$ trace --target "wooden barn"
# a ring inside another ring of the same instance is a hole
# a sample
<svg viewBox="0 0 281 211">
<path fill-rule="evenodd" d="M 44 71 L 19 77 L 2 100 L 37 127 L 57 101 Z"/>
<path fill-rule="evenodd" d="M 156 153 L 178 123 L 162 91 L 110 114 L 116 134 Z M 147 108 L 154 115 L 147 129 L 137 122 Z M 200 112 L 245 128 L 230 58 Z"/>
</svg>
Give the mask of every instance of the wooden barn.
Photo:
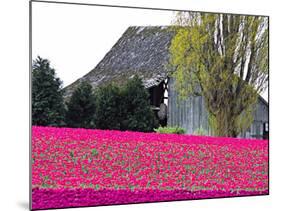
<svg viewBox="0 0 281 211">
<path fill-rule="evenodd" d="M 208 122 L 208 114 L 205 108 L 203 96 L 191 97 L 185 100 L 179 100 L 176 90 L 174 88 L 174 79 L 170 77 L 169 58 L 169 47 L 174 33 L 164 26 L 135 26 L 128 28 L 117 42 L 92 71 L 65 88 L 65 94 L 68 98 L 80 82 L 85 80 L 91 84 L 94 89 L 102 85 L 112 82 L 121 85 L 129 79 L 137 75 L 142 79 L 144 86 L 149 90 L 151 105 L 155 112 L 161 120 L 161 125 L 176 126 L 185 128 L 188 134 L 192 134 L 200 128 L 204 129 L 210 135 L 212 134 Z M 268 103 L 260 96 L 254 114 L 254 121 L 249 129 L 244 133 L 239 135 L 242 137 L 253 138 L 265 138 L 268 134 Z"/>
</svg>

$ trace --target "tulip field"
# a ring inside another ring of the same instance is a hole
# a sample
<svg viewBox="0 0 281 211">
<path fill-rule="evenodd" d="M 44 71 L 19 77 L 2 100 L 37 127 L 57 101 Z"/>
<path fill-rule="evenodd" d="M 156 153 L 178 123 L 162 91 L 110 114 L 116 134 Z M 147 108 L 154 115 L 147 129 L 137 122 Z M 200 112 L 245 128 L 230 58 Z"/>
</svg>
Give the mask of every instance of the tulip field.
<svg viewBox="0 0 281 211">
<path fill-rule="evenodd" d="M 32 126 L 32 209 L 39 209 L 73 207 L 106 205 L 179 200 L 239 196 L 260 195 L 268 194 L 268 140 L 262 140 L 183 135 L 116 131 Z"/>
</svg>

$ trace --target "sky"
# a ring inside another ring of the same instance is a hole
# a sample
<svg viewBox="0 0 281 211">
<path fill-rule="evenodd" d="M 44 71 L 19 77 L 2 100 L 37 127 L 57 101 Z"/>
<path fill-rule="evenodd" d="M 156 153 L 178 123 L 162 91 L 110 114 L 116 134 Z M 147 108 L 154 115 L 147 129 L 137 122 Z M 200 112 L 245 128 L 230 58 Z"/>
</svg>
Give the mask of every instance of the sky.
<svg viewBox="0 0 281 211">
<path fill-rule="evenodd" d="M 57 75 L 64 81 L 64 86 L 68 85 L 84 75 L 94 68 L 97 64 L 113 46 L 129 26 L 145 26 L 150 25 L 154 26 L 161 25 L 170 25 L 175 13 L 169 11 L 157 11 L 134 9 L 91 6 L 85 6 L 53 4 L 34 2 L 33 5 L 32 23 L 33 27 L 33 46 L 32 50 L 33 60 L 38 55 L 51 61 L 51 65 L 56 69 Z"/>
<path fill-rule="evenodd" d="M 33 2 L 32 7 L 32 54 L 33 60 L 38 56 L 48 59 L 51 63 L 51 65 L 56 71 L 57 75 L 63 82 L 63 87 L 67 86 L 93 69 L 102 59 L 122 35 L 129 26 L 158 26 L 171 25 L 174 17 L 175 13 L 171 11 L 151 10 L 120 8 L 94 6 L 76 5 L 54 4 L 43 3 L 37 2 Z M 268 101 L 267 91 L 261 95 Z"/>
</svg>

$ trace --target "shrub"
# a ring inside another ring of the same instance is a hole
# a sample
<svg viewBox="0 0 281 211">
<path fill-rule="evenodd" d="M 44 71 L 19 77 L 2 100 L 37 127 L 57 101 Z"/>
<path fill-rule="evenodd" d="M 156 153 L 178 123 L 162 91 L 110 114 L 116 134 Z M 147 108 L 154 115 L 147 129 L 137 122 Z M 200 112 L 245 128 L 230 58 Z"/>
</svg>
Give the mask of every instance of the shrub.
<svg viewBox="0 0 281 211">
<path fill-rule="evenodd" d="M 66 120 L 67 126 L 72 127 L 89 128 L 93 128 L 94 126 L 94 122 L 93 122 L 95 110 L 95 100 L 94 96 L 92 92 L 92 87 L 89 83 L 85 82 L 83 82 L 79 84 L 79 85 L 75 90 L 72 95 L 67 105 Z"/>
<path fill-rule="evenodd" d="M 183 128 L 179 127 L 160 127 L 156 129 L 153 130 L 158 133 L 174 134 L 183 134 L 187 131 Z"/>
<path fill-rule="evenodd" d="M 204 136 L 208 135 L 208 132 L 204 129 L 200 127 L 201 128 L 197 128 L 194 133 L 196 135 Z"/>
<path fill-rule="evenodd" d="M 122 103 L 121 107 L 122 115 L 122 119 L 121 130 L 143 131 L 144 132 L 153 131 L 153 128 L 158 127 L 158 122 L 153 111 L 152 111 L 149 99 L 149 94 L 143 85 L 141 79 L 136 76 L 128 81 L 126 85 L 122 88 Z"/>
<path fill-rule="evenodd" d="M 97 90 L 96 95 L 96 107 L 95 122 L 96 128 L 103 129 L 127 130 L 136 131 L 140 131 L 144 132 L 153 131 L 153 128 L 158 126 L 157 120 L 151 108 L 149 100 L 149 94 L 143 85 L 141 79 L 135 77 L 129 80 L 123 87 L 118 87 L 117 85 L 111 84 L 101 87 Z"/>
<path fill-rule="evenodd" d="M 95 94 L 96 98 L 96 108 L 95 117 L 94 119 L 96 128 L 101 129 L 109 129 L 120 130 L 121 120 L 122 115 L 121 111 L 121 107 L 122 99 L 120 89 L 119 87 L 113 84 L 109 84 L 98 89 Z"/>
</svg>

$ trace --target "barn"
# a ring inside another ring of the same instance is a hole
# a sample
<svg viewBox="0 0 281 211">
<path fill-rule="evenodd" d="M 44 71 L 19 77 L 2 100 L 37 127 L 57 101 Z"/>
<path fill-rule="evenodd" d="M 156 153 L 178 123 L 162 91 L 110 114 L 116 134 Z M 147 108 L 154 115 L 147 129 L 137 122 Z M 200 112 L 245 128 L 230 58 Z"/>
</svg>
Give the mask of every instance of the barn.
<svg viewBox="0 0 281 211">
<path fill-rule="evenodd" d="M 152 109 L 162 117 L 164 112 L 165 118 L 162 118 L 161 125 L 176 126 L 185 128 L 188 134 L 192 134 L 200 128 L 207 132 L 210 136 L 212 133 L 208 123 L 208 113 L 205 108 L 204 104 L 204 100 L 202 96 L 190 97 L 185 100 L 180 100 L 174 87 L 175 82 L 171 75 L 171 68 L 169 68 L 169 47 L 174 34 L 167 26 L 132 26 L 127 29 L 116 43 L 98 64 L 95 68 L 81 78 L 65 88 L 65 96 L 69 97 L 73 91 L 81 81 L 86 81 L 90 83 L 94 89 L 102 85 L 113 82 L 121 85 L 132 77 L 137 76 L 141 78 L 145 87 L 149 92 Z M 254 113 L 254 120 L 250 128 L 239 136 L 249 138 L 266 138 L 268 134 L 268 104 L 260 95 Z"/>
</svg>

